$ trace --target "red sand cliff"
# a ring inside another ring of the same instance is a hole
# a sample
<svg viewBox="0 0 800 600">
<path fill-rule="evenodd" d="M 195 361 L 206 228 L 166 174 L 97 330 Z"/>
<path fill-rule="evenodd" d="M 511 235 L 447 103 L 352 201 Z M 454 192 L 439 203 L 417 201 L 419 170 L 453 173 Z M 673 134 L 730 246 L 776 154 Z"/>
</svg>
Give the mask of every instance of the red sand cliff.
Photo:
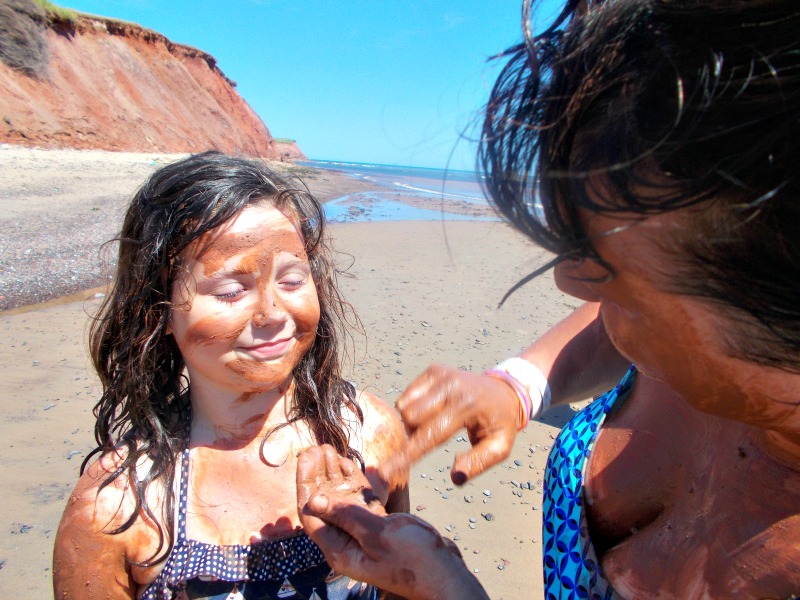
<svg viewBox="0 0 800 600">
<path fill-rule="evenodd" d="M 48 24 L 44 30 L 48 59 L 45 77 L 33 78 L 0 62 L 0 142 L 48 148 L 98 149 L 115 151 L 192 152 L 215 148 L 223 151 L 279 160 L 305 159 L 295 143 L 276 142 L 260 118 L 234 89 L 235 84 L 224 76 L 213 57 L 201 50 L 172 42 L 163 35 L 136 25 L 82 14 L 73 24 Z"/>
</svg>

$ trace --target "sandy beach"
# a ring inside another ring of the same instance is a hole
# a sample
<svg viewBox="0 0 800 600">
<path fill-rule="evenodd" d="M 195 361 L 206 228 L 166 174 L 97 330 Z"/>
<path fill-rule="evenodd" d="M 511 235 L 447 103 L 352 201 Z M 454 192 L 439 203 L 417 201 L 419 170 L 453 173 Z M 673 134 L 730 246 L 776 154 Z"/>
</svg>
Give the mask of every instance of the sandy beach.
<svg viewBox="0 0 800 600">
<path fill-rule="evenodd" d="M 50 574 L 53 539 L 63 507 L 77 478 L 80 462 L 94 446 L 92 408 L 99 396 L 99 386 L 89 364 L 86 346 L 87 326 L 112 267 L 98 249 L 119 227 L 121 212 L 133 191 L 153 170 L 176 156 L 79 151 L 42 151 L 0 146 L 0 226 L 0 309 L 2 340 L 0 347 L 0 436 L 6 443 L 0 458 L 0 481 L 5 508 L 0 519 L 0 593 L 27 598 L 52 598 Z M 555 289 L 551 276 L 543 276 L 512 296 L 501 310 L 496 303 L 516 281 L 545 261 L 545 255 L 503 223 L 439 221 L 334 224 L 328 228 L 342 268 L 351 276 L 339 277 L 344 296 L 355 306 L 365 333 L 354 335 L 346 376 L 392 404 L 406 385 L 431 362 L 438 362 L 479 372 L 516 353 L 578 304 Z M 411 480 L 411 510 L 454 539 L 493 599 L 541 598 L 541 476 L 552 439 L 576 407 L 556 409 L 521 433 L 511 457 L 503 464 L 459 489 L 453 486 L 447 472 L 456 453 L 468 448 L 466 437 L 461 434 L 414 466 Z M 369 185 L 335 173 L 321 174 L 297 169 L 322 201 L 369 189 Z M 56 295 L 59 301 L 29 306 Z"/>
</svg>

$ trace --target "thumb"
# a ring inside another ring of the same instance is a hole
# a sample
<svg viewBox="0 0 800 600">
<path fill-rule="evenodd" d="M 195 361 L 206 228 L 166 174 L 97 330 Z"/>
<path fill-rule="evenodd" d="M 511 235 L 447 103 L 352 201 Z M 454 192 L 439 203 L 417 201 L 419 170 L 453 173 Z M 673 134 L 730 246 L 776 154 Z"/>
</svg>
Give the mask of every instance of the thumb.
<svg viewBox="0 0 800 600">
<path fill-rule="evenodd" d="M 385 525 L 384 517 L 373 514 L 367 507 L 341 501 L 336 498 L 317 493 L 311 496 L 306 505 L 305 511 L 335 528 L 325 528 L 319 532 L 323 541 L 336 545 L 341 544 L 343 540 L 343 533 L 357 543 L 364 553 L 374 558 L 380 557 L 381 548 L 375 546 Z"/>
<path fill-rule="evenodd" d="M 328 497 L 321 493 L 313 494 L 305 506 L 306 512 L 312 515 L 320 517 L 328 511 L 329 503 Z"/>
</svg>

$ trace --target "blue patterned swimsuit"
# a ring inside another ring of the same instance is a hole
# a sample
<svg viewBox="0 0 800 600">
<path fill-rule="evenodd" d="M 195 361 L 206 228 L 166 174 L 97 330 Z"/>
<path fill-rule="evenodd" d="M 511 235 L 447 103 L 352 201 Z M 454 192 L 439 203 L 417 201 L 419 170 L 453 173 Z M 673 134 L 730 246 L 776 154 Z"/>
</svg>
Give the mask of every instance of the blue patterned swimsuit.
<svg viewBox="0 0 800 600">
<path fill-rule="evenodd" d="M 178 524 L 175 544 L 160 574 L 144 591 L 142 600 L 192 599 L 235 600 L 239 599 L 256 600 L 280 599 L 299 600 L 377 600 L 377 588 L 333 573 L 319 548 L 304 532 L 280 540 L 268 541 L 252 545 L 236 545 L 218 546 L 186 538 L 186 520 L 189 461 L 189 449 L 182 456 L 178 503 Z"/>
<path fill-rule="evenodd" d="M 545 596 L 547 600 L 569 600 L 576 599 L 607 600 L 619 598 L 605 578 L 589 536 L 584 504 L 584 479 L 586 466 L 597 434 L 607 415 L 618 401 L 620 406 L 628 396 L 636 375 L 635 367 L 631 367 L 627 374 L 614 389 L 599 397 L 570 420 L 557 437 L 548 459 L 545 475 L 543 509 L 544 577 Z"/>
</svg>

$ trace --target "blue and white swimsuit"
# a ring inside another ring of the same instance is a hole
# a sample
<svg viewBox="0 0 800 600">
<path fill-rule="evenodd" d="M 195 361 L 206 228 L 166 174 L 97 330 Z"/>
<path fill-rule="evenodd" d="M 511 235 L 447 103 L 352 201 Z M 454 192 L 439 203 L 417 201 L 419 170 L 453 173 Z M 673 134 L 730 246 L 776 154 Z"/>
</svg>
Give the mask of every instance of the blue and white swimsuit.
<svg viewBox="0 0 800 600">
<path fill-rule="evenodd" d="M 556 439 L 548 459 L 544 481 L 543 520 L 544 587 L 546 600 L 568 600 L 579 599 L 602 600 L 620 599 L 604 576 L 588 532 L 588 525 L 584 508 L 584 480 L 586 467 L 597 434 L 607 415 L 618 401 L 622 403 L 627 398 L 635 378 L 636 370 L 632 366 L 626 375 L 614 389 L 600 396 L 570 420 Z"/>
</svg>

